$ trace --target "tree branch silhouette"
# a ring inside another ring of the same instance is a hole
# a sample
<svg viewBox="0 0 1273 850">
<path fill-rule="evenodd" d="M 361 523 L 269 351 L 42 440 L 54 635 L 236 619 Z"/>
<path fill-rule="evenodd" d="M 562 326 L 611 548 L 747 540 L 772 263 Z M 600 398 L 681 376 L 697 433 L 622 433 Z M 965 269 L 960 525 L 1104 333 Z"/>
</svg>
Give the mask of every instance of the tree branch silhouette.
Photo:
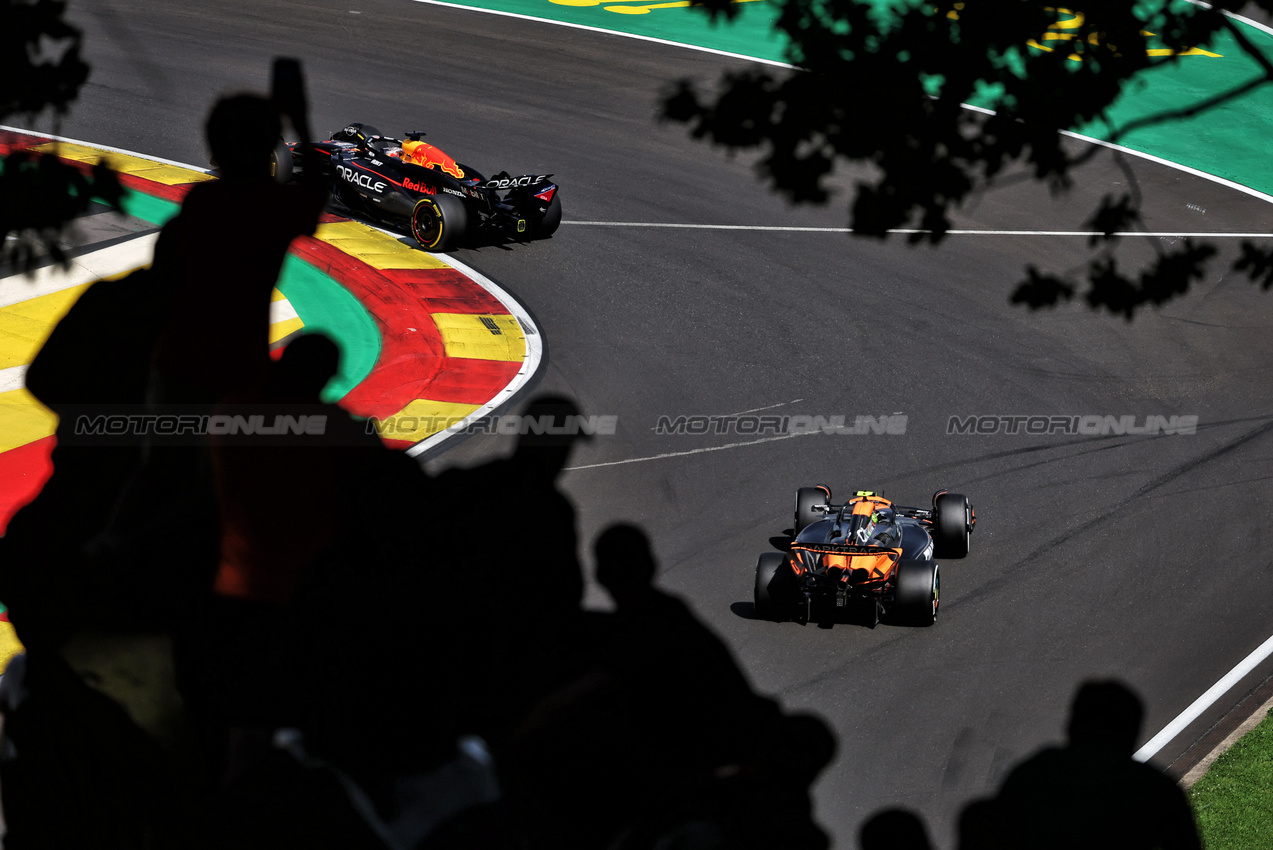
<svg viewBox="0 0 1273 850">
<path fill-rule="evenodd" d="M 940 243 L 950 228 L 952 212 L 1015 166 L 1058 193 L 1071 188 L 1073 170 L 1096 156 L 1096 145 L 1075 154 L 1064 148 L 1066 132 L 1102 121 L 1116 143 L 1137 130 L 1192 118 L 1231 103 L 1273 82 L 1273 64 L 1221 10 L 1196 6 L 1178 10 L 1173 0 L 1075 0 L 1064 7 L 1006 0 L 917 0 L 905 5 L 855 0 L 775 0 L 780 10 L 776 26 L 789 39 L 788 59 L 797 69 L 784 74 L 756 68 L 725 73 L 713 92 L 702 92 L 691 81 L 681 80 L 661 100 L 661 118 L 686 125 L 691 136 L 732 150 L 759 149 L 758 177 L 793 203 L 827 203 L 825 181 L 839 163 L 870 164 L 878 176 L 857 181 L 848 207 L 852 232 L 885 239 L 893 229 L 918 228 L 908 241 Z M 1219 33 L 1226 32 L 1265 73 L 1194 103 L 1115 125 L 1109 111 L 1131 80 L 1146 72 L 1180 62 L 1182 51 L 1210 44 Z M 1086 304 L 1131 319 L 1142 306 L 1160 305 L 1185 293 L 1216 253 L 1214 247 L 1186 243 L 1160 252 L 1157 260 L 1132 281 L 1104 254 L 1088 263 Z M 1141 201 L 1137 193 L 1118 198 L 1106 195 L 1088 221 L 1099 233 L 1093 248 L 1140 221 Z M 1034 309 L 1072 298 L 1077 288 L 1032 268 L 1010 301 Z M 1273 268 L 1273 255 L 1248 242 L 1239 271 Z M 697 5 L 714 18 L 734 16 L 738 8 L 728 0 L 701 0 Z M 1172 51 L 1164 57 L 1150 55 L 1151 38 L 1156 49 Z M 973 101 L 986 110 L 964 108 Z"/>
<path fill-rule="evenodd" d="M 102 162 L 90 168 L 65 163 L 53 152 L 9 150 L 1 133 L 6 156 L 0 159 L 0 240 L 0 262 L 29 273 L 46 257 L 63 264 L 66 258 L 60 244 L 72 222 L 98 199 L 119 210 L 123 191 L 116 175 Z M 57 0 L 0 0 L 0 122 L 21 115 L 33 122 L 48 109 L 56 119 L 66 113 L 89 76 L 89 66 L 80 56 L 82 33 L 64 19 L 66 4 Z"/>
</svg>

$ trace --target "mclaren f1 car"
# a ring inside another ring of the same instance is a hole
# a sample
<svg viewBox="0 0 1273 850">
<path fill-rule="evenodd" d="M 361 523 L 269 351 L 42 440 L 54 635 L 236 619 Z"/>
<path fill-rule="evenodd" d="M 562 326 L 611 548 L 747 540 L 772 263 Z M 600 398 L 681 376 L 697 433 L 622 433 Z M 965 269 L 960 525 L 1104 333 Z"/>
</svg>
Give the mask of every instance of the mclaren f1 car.
<svg viewBox="0 0 1273 850">
<path fill-rule="evenodd" d="M 521 240 L 551 237 L 561 222 L 562 210 L 558 186 L 550 180 L 552 174 L 528 174 L 513 176 L 503 171 L 488 178 L 474 168 L 457 162 L 438 148 L 422 140 L 423 132 L 406 132 L 402 140 L 386 136 L 370 125 L 353 123 L 332 134 L 328 140 L 314 143 L 314 160 L 330 185 L 334 205 L 362 217 L 408 233 L 426 250 L 447 252 L 482 234 Z M 275 175 L 284 181 L 300 175 L 304 158 L 298 145 L 289 144 L 290 160 L 279 156 Z"/>
<path fill-rule="evenodd" d="M 845 503 L 833 503 L 830 488 L 820 485 L 798 489 L 792 542 L 786 553 L 772 552 L 761 554 L 756 569 L 754 597 L 756 615 L 770 619 L 826 622 L 845 621 L 864 622 L 872 627 L 882 620 L 928 626 L 936 621 L 940 600 L 940 573 L 938 559 L 954 559 L 966 557 L 976 517 L 966 497 L 943 490 L 934 494 L 931 509 L 898 505 L 874 491 L 857 491 Z"/>
</svg>

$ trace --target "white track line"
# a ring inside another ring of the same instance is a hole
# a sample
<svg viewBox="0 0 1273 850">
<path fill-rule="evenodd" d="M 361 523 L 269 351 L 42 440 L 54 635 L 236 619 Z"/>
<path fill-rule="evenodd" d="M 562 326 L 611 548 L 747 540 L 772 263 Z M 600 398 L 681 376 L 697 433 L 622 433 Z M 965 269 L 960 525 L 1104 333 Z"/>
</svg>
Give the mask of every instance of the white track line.
<svg viewBox="0 0 1273 850">
<path fill-rule="evenodd" d="M 41 267 L 30 275 L 19 273 L 0 279 L 0 307 L 6 307 L 38 297 L 124 273 L 150 264 L 153 257 L 153 248 L 159 234 L 151 232 L 103 249 L 73 257 L 67 269 L 58 264 Z"/>
<path fill-rule="evenodd" d="M 1146 761 L 1156 754 L 1256 667 L 1273 653 L 1273 637 L 1270 637 L 1202 695 L 1135 753 L 1133 758 L 1138 761 Z"/>
<path fill-rule="evenodd" d="M 565 467 L 564 471 L 582 470 L 622 465 L 677 457 L 681 457 L 735 448 L 752 446 L 765 443 L 813 434 L 821 434 L 821 431 L 804 432 L 792 433 L 750 441 L 740 442 L 655 455 L 608 462 L 604 462 Z"/>
<path fill-rule="evenodd" d="M 293 305 L 285 298 L 270 301 L 269 318 L 269 322 L 271 325 L 290 320 L 300 318 Z"/>
<path fill-rule="evenodd" d="M 1253 20 L 1229 11 L 1221 9 L 1219 12 L 1225 16 L 1243 23 L 1260 30 L 1268 34 L 1273 35 L 1273 28 Z M 1211 10 L 1215 10 L 1212 4 L 1198 0 L 1187 0 L 1185 1 L 1205 9 Z"/>
<path fill-rule="evenodd" d="M 728 57 L 791 70 L 799 70 L 798 66 L 783 62 L 758 58 L 685 43 L 628 33 L 616 30 L 577 24 L 539 17 L 435 0 L 412 0 L 417 2 L 531 21 L 672 46 L 693 51 Z M 1213 182 L 1272 203 L 1273 197 L 1230 180 L 1127 147 L 1070 131 L 1060 131 L 1062 135 L 1154 162 Z M 1250 19 L 1228 12 L 1223 12 L 1227 17 L 1273 35 L 1273 29 Z M 963 108 L 987 114 L 994 114 L 993 110 L 962 103 Z M 1187 0 L 1197 5 L 1210 9 L 1210 5 L 1196 0 Z"/>
<path fill-rule="evenodd" d="M 522 20 L 539 22 L 612 36 L 618 36 L 653 43 L 717 55 L 735 59 L 789 69 L 797 67 L 788 63 L 761 58 L 654 37 L 618 31 L 610 29 L 555 20 L 517 13 L 477 7 L 459 3 L 442 2 L 441 0 L 413 0 L 421 3 L 471 11 Z"/>
<path fill-rule="evenodd" d="M 643 222 L 563 221 L 563 225 L 638 228 L 699 229 L 730 231 L 859 233 L 854 228 L 710 224 Z M 1117 231 L 1110 235 L 1115 237 L 1194 238 L 1273 238 L 1273 232 L 1165 232 Z M 950 236 L 1030 236 L 1081 237 L 1104 236 L 1100 231 L 1043 231 L 976 229 L 952 229 L 944 232 Z M 895 228 L 887 230 L 888 234 L 908 235 L 933 233 L 928 229 Z"/>
<path fill-rule="evenodd" d="M 21 389 L 25 388 L 25 377 L 29 364 L 25 364 L 1 369 L 0 370 L 0 393 Z"/>
<path fill-rule="evenodd" d="M 32 129 L 4 125 L 0 125 L 0 130 L 36 136 L 51 140 L 70 143 L 148 160 L 206 174 L 212 173 L 209 169 L 152 155 L 124 149 L 47 133 Z"/>
</svg>

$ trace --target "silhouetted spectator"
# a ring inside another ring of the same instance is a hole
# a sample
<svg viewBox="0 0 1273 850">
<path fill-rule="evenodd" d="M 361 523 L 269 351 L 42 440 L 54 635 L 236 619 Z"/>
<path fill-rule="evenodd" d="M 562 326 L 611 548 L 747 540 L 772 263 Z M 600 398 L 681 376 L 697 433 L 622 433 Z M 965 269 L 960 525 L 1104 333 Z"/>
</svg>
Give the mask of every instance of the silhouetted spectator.
<svg viewBox="0 0 1273 850">
<path fill-rule="evenodd" d="M 549 396 L 536 398 L 520 412 L 523 429 L 512 456 L 469 469 L 445 471 L 433 480 L 445 533 L 437 536 L 436 554 L 447 567 L 445 582 L 454 598 L 471 600 L 482 627 L 468 631 L 461 644 L 479 662 L 453 678 L 467 711 L 479 718 L 507 782 L 510 808 L 529 845 L 537 847 L 602 847 L 631 809 L 633 744 L 625 695 L 597 635 L 601 622 L 581 610 L 584 582 L 578 555 L 574 506 L 556 485 L 579 433 L 579 408 L 568 398 Z"/>
<path fill-rule="evenodd" d="M 286 606 L 298 591 L 306 568 L 323 552 L 336 544 L 353 509 L 348 498 L 354 478 L 387 451 L 376 437 L 336 405 L 323 403 L 319 394 L 339 368 L 339 348 L 322 334 L 305 334 L 287 346 L 270 373 L 268 391 L 262 395 L 232 395 L 214 409 L 222 422 L 254 428 L 253 421 L 285 433 L 211 437 L 214 475 L 221 519 L 220 562 L 214 585 L 217 595 Z"/>
<path fill-rule="evenodd" d="M 836 750 L 836 738 L 826 722 L 810 714 L 783 715 L 766 725 L 759 747 L 760 782 L 755 796 L 747 807 L 749 830 L 756 848 L 782 846 L 804 850 L 824 850 L 831 845 L 829 837 L 814 820 L 811 790 L 816 778 L 833 760 Z"/>
<path fill-rule="evenodd" d="M 269 370 L 269 302 L 289 246 L 296 237 L 314 232 L 328 196 L 316 174 L 307 172 L 304 182 L 285 186 L 272 177 L 272 156 L 282 133 L 278 103 L 261 95 L 243 94 L 223 98 L 214 105 L 206 124 L 207 141 L 221 178 L 196 184 L 188 193 L 178 214 L 164 226 L 156 245 L 154 267 L 165 288 L 165 308 L 158 321 L 149 388 L 150 412 L 168 415 L 208 415 L 214 402 L 233 392 L 241 397 L 264 394 Z M 130 485 L 112 526 L 111 543 L 120 558 L 141 565 L 156 606 L 177 623 L 190 616 L 191 600 L 205 593 L 215 568 L 219 525 L 205 445 L 197 441 L 154 440 L 148 444 L 145 464 Z"/>
<path fill-rule="evenodd" d="M 571 427 L 581 416 L 578 406 L 566 397 L 544 396 L 532 400 L 522 412 L 522 421 L 549 425 L 548 430 L 540 434 L 531 426 L 520 436 L 507 470 L 491 470 L 506 477 L 505 486 L 492 492 L 505 493 L 512 501 L 498 503 L 509 510 L 499 523 L 511 540 L 526 543 L 519 569 L 506 577 L 523 596 L 517 607 L 538 621 L 560 614 L 577 614 L 583 596 L 584 582 L 578 554 L 574 506 L 558 488 L 556 480 L 566 465 L 575 443 L 589 437 Z M 551 429 L 561 429 L 567 433 L 551 433 Z"/>
<path fill-rule="evenodd" d="M 861 850 L 932 850 L 923 821 L 915 814 L 909 810 L 894 808 L 876 813 L 863 823 L 859 835 L 859 843 Z"/>
<path fill-rule="evenodd" d="M 55 653 L 45 652 L 34 658 L 18 657 L 6 674 L 0 707 L 4 714 L 4 751 L 0 758 L 6 828 L 3 845 L 10 850 L 92 847 L 107 850 L 178 850 L 189 847 L 192 836 L 183 830 L 189 801 L 160 748 L 135 724 L 117 703 L 85 684 Z"/>
<path fill-rule="evenodd" d="M 328 196 L 317 175 L 305 173 L 306 181 L 286 186 L 271 178 L 272 154 L 280 141 L 281 123 L 277 105 L 267 97 L 243 93 L 219 100 L 206 121 L 207 140 L 221 179 L 197 184 L 188 194 L 178 215 L 165 226 L 156 249 L 156 268 L 164 274 L 173 292 L 155 352 L 156 396 L 160 402 L 209 404 L 228 392 L 264 391 L 267 373 L 270 298 L 289 245 L 296 237 L 314 233 Z M 226 234 L 214 247 L 208 242 L 211 233 Z"/>
<path fill-rule="evenodd" d="M 634 526 L 621 524 L 606 529 L 594 543 L 597 579 L 616 601 L 614 651 L 649 739 L 645 743 L 661 762 L 664 781 L 713 770 L 723 765 L 747 762 L 754 758 L 758 735 L 778 711 L 772 702 L 757 696 L 726 646 L 715 633 L 702 624 L 683 601 L 657 588 L 653 582 L 657 568 L 646 534 Z M 686 717 L 712 717 L 710 724 L 686 723 Z"/>
<path fill-rule="evenodd" d="M 522 432 L 512 455 L 473 468 L 444 471 L 432 480 L 435 505 L 431 556 L 445 566 L 438 591 L 479 602 L 485 628 L 471 636 L 470 650 L 485 660 L 483 669 L 467 671 L 456 684 L 469 694 L 465 699 L 473 710 L 489 716 L 487 732 L 496 741 L 534 701 L 576 676 L 575 650 L 584 644 L 573 633 L 580 625 L 584 581 L 578 555 L 574 505 L 557 487 L 556 479 L 566 464 L 573 443 L 585 436 L 567 427 L 580 413 L 573 401 L 556 395 L 534 398 L 521 413 L 522 423 L 536 423 Z M 562 433 L 535 433 L 542 423 Z"/>
<path fill-rule="evenodd" d="M 1195 850 L 1201 846 L 1186 795 L 1174 781 L 1151 766 L 1132 759 L 1144 712 L 1138 696 L 1116 681 L 1093 681 L 1082 684 L 1072 703 L 1066 747 L 1048 747 L 1016 767 L 1006 779 L 994 804 L 1002 824 L 1004 846 L 1042 849 L 1083 847 L 1087 850 L 1150 850 Z"/>
<path fill-rule="evenodd" d="M 126 772 L 154 767 L 160 746 L 171 775 L 152 779 L 175 786 L 200 772 L 197 754 L 167 672 L 171 659 L 149 603 L 154 586 L 132 561 L 110 559 L 101 541 L 123 493 L 142 462 L 141 438 L 134 434 L 108 435 L 92 429 L 92 421 L 143 413 L 151 357 L 165 292 L 158 275 L 143 269 L 116 280 L 100 280 L 89 287 L 59 321 L 26 373 L 28 390 L 58 415 L 53 474 L 36 499 L 15 515 L 1 544 L 4 569 L 1 591 L 24 647 L 33 702 L 11 719 L 10 729 L 27 740 L 8 772 L 14 777 L 4 796 L 15 821 L 38 822 L 50 804 L 38 795 L 54 793 L 62 819 L 43 832 L 51 839 L 55 829 L 72 829 L 73 822 L 100 831 L 110 827 L 95 820 L 93 796 L 111 801 L 112 789 L 95 792 L 81 784 L 61 792 L 61 783 L 81 783 L 106 760 L 120 759 L 117 781 L 144 786 L 151 778 L 122 779 Z M 85 688 L 66 667 L 70 658 L 78 674 L 108 693 L 128 693 L 129 709 L 145 726 L 144 731 L 129 722 L 122 708 L 102 693 Z M 85 726 L 116 728 L 111 740 L 84 744 Z M 153 816 L 126 810 L 135 804 L 119 801 L 121 821 L 111 821 L 127 832 L 127 818 Z M 138 681 L 129 665 L 145 657 L 147 673 Z M 44 770 L 55 766 L 67 775 L 63 780 Z M 116 839 L 103 836 L 104 847 Z"/>
<path fill-rule="evenodd" d="M 957 824 L 957 839 L 956 850 L 1011 850 L 1010 845 L 1005 844 L 1001 819 L 998 815 L 996 803 L 993 799 L 982 799 L 969 802 L 960 813 Z"/>
<path fill-rule="evenodd" d="M 119 604 L 132 596 L 118 573 L 108 573 L 102 564 L 90 564 L 94 539 L 108 525 L 120 494 L 142 461 L 140 438 L 85 434 L 82 427 L 101 416 L 142 412 L 158 318 L 163 308 L 163 289 L 153 273 L 143 269 L 116 280 L 98 281 L 89 287 L 57 324 L 25 374 L 26 389 L 59 417 L 52 456 L 54 473 L 35 499 L 12 518 L 1 543 L 0 591 L 21 639 L 31 648 L 44 643 L 55 649 L 70 631 L 104 610 L 115 609 L 114 620 L 120 619 Z"/>
<path fill-rule="evenodd" d="M 807 715 L 783 716 L 774 702 L 755 693 L 722 640 L 699 620 L 684 602 L 654 586 L 657 567 L 647 536 L 637 527 L 620 523 L 606 529 L 594 543 L 597 579 L 615 600 L 610 650 L 629 696 L 644 776 L 634 800 L 642 802 L 641 820 L 627 830 L 622 848 L 685 846 L 712 848 L 827 848 L 827 835 L 813 820 L 810 786 L 835 753 L 834 737 L 824 722 Z"/>
<path fill-rule="evenodd" d="M 313 822 L 331 823 L 330 834 L 353 832 L 355 843 L 382 832 L 436 845 L 445 835 L 478 847 L 500 847 L 503 819 L 492 768 L 483 767 L 461 743 L 461 723 L 453 692 L 458 669 L 484 666 L 465 650 L 464 630 L 479 627 L 452 595 L 433 593 L 439 571 L 430 561 L 430 541 L 412 531 L 428 513 L 423 472 L 408 455 L 385 448 L 375 434 L 335 405 L 320 403 L 320 391 L 338 369 L 337 347 L 322 335 L 305 335 L 289 345 L 272 368 L 266 400 L 249 404 L 231 395 L 214 408 L 218 416 L 262 416 L 265 422 L 312 423 L 322 415 L 323 432 L 245 437 L 213 437 L 213 458 L 223 521 L 222 557 L 204 630 L 202 697 L 228 737 L 228 783 L 222 795 L 227 822 L 260 823 L 257 834 L 279 836 L 305 821 L 307 794 L 329 795 L 337 778 L 353 809 L 308 810 Z M 295 728 L 292 746 L 306 770 L 279 758 L 272 742 L 283 725 Z M 384 533 L 405 539 L 382 551 Z M 331 629 L 333 612 L 339 612 L 340 630 Z M 389 562 L 379 561 L 379 551 L 392 553 Z"/>
<path fill-rule="evenodd" d="M 229 735 L 226 768 L 234 774 L 268 750 L 272 734 L 280 726 L 311 726 L 319 677 L 312 642 L 324 629 L 322 617 L 297 599 L 322 561 L 355 555 L 354 503 L 375 493 L 364 485 L 364 476 L 374 475 L 380 463 L 397 462 L 422 481 L 423 475 L 409 459 L 384 447 L 378 438 L 336 405 L 321 402 L 320 393 L 339 368 L 339 348 L 324 335 L 304 335 L 287 346 L 279 360 L 271 366 L 266 394 L 231 394 L 213 408 L 213 416 L 228 433 L 211 436 L 211 457 L 220 521 L 220 557 L 204 612 L 193 632 L 184 633 L 196 654 L 184 680 L 191 703 L 203 711 L 213 736 Z"/>
<path fill-rule="evenodd" d="M 635 802 L 642 802 L 641 817 L 629 825 L 613 844 L 613 850 L 660 850 L 667 847 L 691 847 L 706 850 L 827 850 L 831 840 L 813 818 L 811 787 L 819 773 L 831 762 L 835 752 L 835 737 L 825 722 L 808 714 L 782 715 L 765 726 L 755 758 L 747 763 L 723 766 L 673 784 L 644 780 Z M 686 718 L 687 725 L 703 727 L 715 718 Z"/>
</svg>

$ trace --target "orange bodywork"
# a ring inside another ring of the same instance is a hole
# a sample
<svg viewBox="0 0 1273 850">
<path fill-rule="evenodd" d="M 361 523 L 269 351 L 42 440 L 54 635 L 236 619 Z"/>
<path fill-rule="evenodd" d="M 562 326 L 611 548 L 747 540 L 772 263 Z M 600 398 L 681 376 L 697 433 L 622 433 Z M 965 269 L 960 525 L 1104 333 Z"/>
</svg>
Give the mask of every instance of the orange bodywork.
<svg viewBox="0 0 1273 850">
<path fill-rule="evenodd" d="M 859 580 L 855 584 L 882 581 L 890 577 L 901 557 L 902 550 L 877 548 L 867 553 L 832 551 L 825 545 L 792 544 L 790 551 L 789 563 L 797 576 L 806 571 L 798 552 L 806 551 L 818 554 L 818 564 L 824 571 L 838 566 L 842 570 L 846 581 L 856 570 L 865 570 L 865 578 L 859 573 Z M 852 500 L 847 504 L 852 505 L 851 516 L 869 516 L 883 508 L 892 507 L 892 501 L 875 495 Z"/>
<path fill-rule="evenodd" d="M 402 142 L 403 153 L 402 157 L 404 161 L 430 168 L 440 170 L 458 179 L 464 178 L 464 173 L 455 160 L 438 148 L 426 142 L 414 140 L 407 140 Z"/>
<path fill-rule="evenodd" d="M 819 554 L 819 565 L 824 570 L 839 566 L 847 577 L 857 570 L 866 570 L 865 579 L 854 583 L 881 581 L 890 577 L 901 557 L 901 549 L 880 549 L 869 554 L 855 554 L 825 551 L 822 547 L 794 544 L 789 551 L 793 554 L 790 561 L 793 570 L 798 576 L 804 572 L 804 567 L 800 557 L 795 554 L 800 551 L 811 551 Z"/>
</svg>

